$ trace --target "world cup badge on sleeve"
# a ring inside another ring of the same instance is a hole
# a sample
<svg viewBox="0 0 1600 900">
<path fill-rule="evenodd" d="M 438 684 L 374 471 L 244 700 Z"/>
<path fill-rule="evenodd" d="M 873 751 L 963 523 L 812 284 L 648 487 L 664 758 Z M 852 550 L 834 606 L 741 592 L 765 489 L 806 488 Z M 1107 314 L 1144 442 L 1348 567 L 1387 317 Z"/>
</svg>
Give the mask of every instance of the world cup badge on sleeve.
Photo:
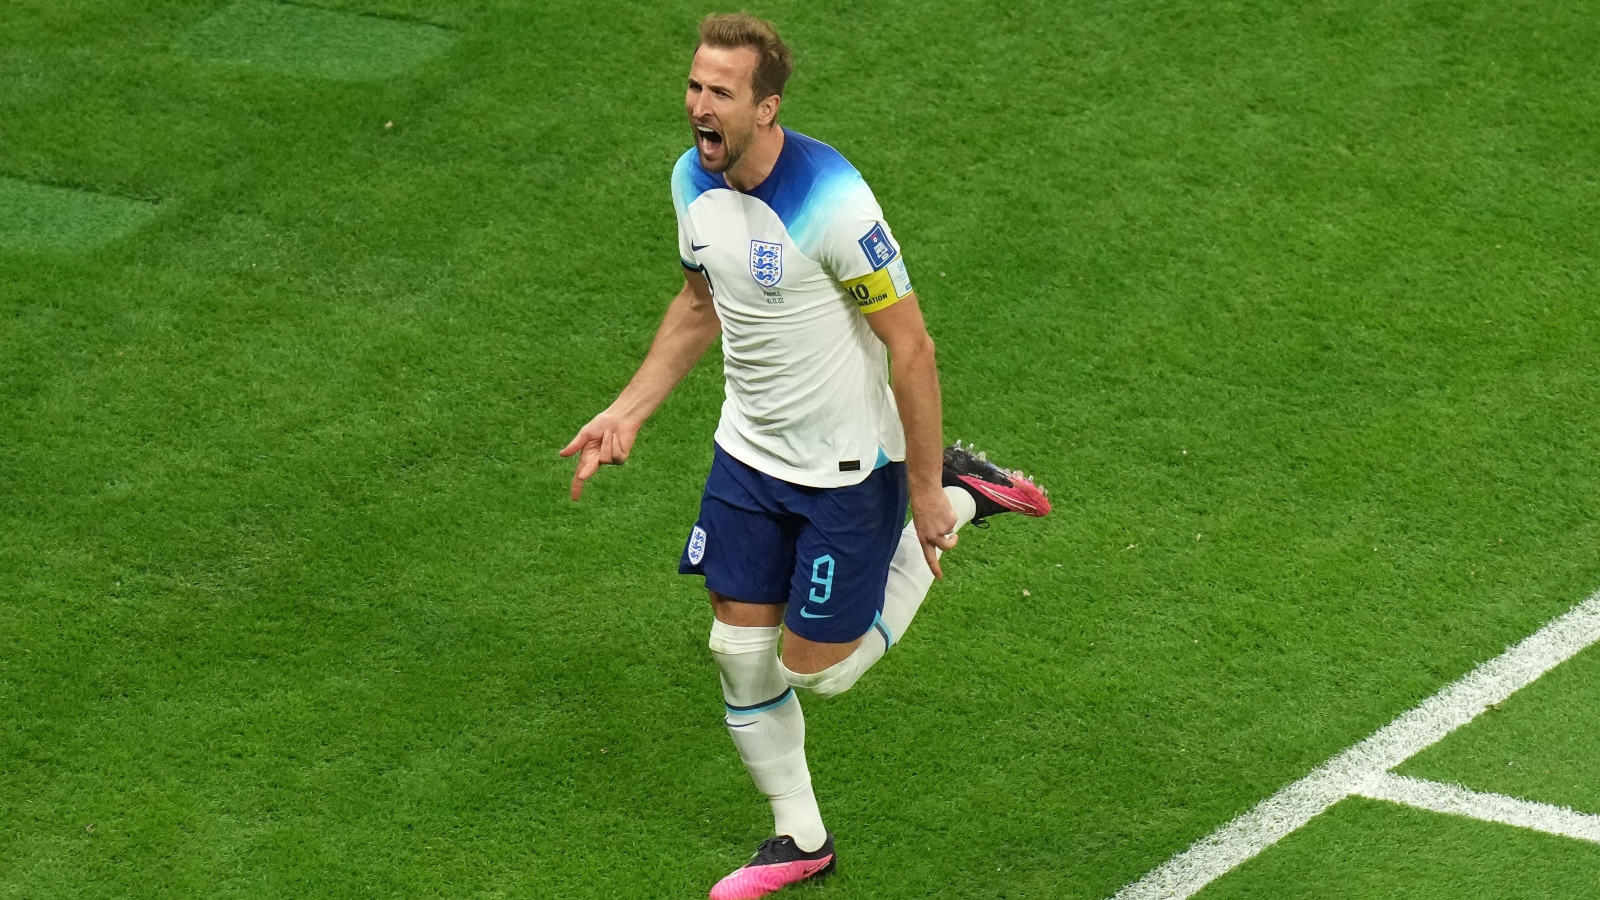
<svg viewBox="0 0 1600 900">
<path fill-rule="evenodd" d="M 889 239 L 882 223 L 874 223 L 873 228 L 858 241 L 874 271 L 880 270 L 896 258 L 898 251 Z"/>
<path fill-rule="evenodd" d="M 753 279 L 763 287 L 774 287 L 782 279 L 782 244 L 756 240 L 751 240 L 750 268 Z"/>
</svg>

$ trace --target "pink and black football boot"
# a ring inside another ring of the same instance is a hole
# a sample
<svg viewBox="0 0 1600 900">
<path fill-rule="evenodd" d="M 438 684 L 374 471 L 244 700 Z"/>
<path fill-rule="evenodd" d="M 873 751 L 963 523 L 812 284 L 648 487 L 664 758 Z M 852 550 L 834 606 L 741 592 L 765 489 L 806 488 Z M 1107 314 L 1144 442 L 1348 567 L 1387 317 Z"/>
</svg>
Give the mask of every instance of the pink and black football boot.
<svg viewBox="0 0 1600 900">
<path fill-rule="evenodd" d="M 959 442 L 944 449 L 942 485 L 963 488 L 974 497 L 977 511 L 972 521 L 977 527 L 985 527 L 988 516 L 1013 511 L 1032 517 L 1042 517 L 1050 513 L 1051 507 L 1047 493 L 1021 472 L 1003 469 L 988 460 L 986 454 Z"/>
<path fill-rule="evenodd" d="M 823 845 L 809 854 L 800 850 L 791 836 L 781 835 L 766 840 L 749 863 L 726 876 L 710 890 L 710 900 L 752 900 L 763 897 L 789 885 L 812 879 L 821 879 L 836 869 L 833 834 L 829 833 Z"/>
</svg>

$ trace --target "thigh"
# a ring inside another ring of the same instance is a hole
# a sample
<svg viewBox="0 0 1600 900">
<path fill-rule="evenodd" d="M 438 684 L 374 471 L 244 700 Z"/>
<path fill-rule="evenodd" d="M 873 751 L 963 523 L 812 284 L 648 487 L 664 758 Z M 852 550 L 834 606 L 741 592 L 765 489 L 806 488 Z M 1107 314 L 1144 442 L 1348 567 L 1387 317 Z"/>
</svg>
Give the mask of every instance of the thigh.
<svg viewBox="0 0 1600 900">
<path fill-rule="evenodd" d="M 888 572 L 903 526 L 908 497 L 903 463 L 892 463 L 877 470 L 859 485 L 819 491 L 807 510 L 806 522 L 797 539 L 785 623 L 790 631 L 813 642 L 850 643 L 869 631 L 882 609 Z"/>
<path fill-rule="evenodd" d="M 749 603 L 735 600 L 713 590 L 708 592 L 716 621 L 729 625 L 747 627 L 774 627 L 783 624 L 785 605 L 773 603 Z"/>
</svg>

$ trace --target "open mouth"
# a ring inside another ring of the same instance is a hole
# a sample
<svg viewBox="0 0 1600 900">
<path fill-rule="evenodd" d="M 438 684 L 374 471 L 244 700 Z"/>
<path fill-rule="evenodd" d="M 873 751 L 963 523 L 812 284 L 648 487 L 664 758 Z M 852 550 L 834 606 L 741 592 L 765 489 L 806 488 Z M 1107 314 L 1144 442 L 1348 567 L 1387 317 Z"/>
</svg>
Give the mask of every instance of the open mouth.
<svg viewBox="0 0 1600 900">
<path fill-rule="evenodd" d="M 721 148 L 723 141 L 723 134 L 707 126 L 696 125 L 695 129 L 697 141 L 702 151 L 709 154 Z"/>
</svg>

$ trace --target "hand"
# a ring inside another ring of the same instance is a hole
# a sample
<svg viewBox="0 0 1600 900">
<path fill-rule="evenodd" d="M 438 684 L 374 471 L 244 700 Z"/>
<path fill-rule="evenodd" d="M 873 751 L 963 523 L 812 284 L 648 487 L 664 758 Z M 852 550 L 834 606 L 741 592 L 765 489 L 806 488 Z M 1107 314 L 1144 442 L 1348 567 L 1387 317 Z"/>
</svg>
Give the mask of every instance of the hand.
<svg viewBox="0 0 1600 900">
<path fill-rule="evenodd" d="M 608 409 L 592 419 L 559 454 L 563 458 L 580 454 L 571 486 L 571 500 L 579 500 L 585 482 L 594 475 L 601 464 L 622 465 L 626 460 L 642 423 L 634 421 Z"/>
<path fill-rule="evenodd" d="M 957 526 L 957 516 L 943 488 L 936 485 L 930 489 L 913 493 L 911 500 L 913 522 L 921 548 L 929 567 L 936 579 L 942 579 L 943 575 L 938 560 L 938 551 L 948 551 L 956 545 L 958 537 L 952 533 Z"/>
</svg>

